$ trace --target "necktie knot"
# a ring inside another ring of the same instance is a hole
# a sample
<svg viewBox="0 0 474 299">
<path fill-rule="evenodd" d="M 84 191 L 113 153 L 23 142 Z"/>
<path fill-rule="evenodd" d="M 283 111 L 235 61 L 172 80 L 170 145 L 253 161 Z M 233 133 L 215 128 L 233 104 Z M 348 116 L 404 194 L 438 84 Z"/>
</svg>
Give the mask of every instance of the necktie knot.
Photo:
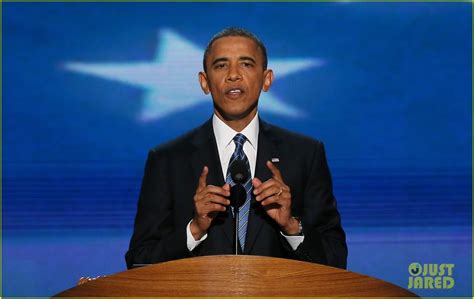
<svg viewBox="0 0 474 299">
<path fill-rule="evenodd" d="M 234 136 L 233 140 L 236 146 L 234 153 L 238 158 L 240 160 L 244 159 L 243 158 L 244 153 L 243 149 L 243 145 L 247 139 L 246 138 L 243 134 L 239 133 Z"/>
<path fill-rule="evenodd" d="M 234 136 L 233 140 L 236 145 L 237 146 L 241 146 L 239 147 L 243 146 L 243 145 L 247 139 L 243 134 L 239 133 Z"/>
</svg>

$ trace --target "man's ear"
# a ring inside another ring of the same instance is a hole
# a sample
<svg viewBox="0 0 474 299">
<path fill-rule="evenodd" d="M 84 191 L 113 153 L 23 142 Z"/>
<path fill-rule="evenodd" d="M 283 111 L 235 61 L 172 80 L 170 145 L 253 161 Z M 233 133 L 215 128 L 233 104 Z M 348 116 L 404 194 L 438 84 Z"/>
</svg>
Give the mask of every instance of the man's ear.
<svg viewBox="0 0 474 299">
<path fill-rule="evenodd" d="M 210 91 L 207 79 L 207 75 L 203 72 L 199 72 L 199 81 L 201 88 L 206 95 L 210 93 Z"/>
<path fill-rule="evenodd" d="M 274 72 L 270 69 L 268 69 L 264 71 L 264 78 L 263 85 L 262 87 L 263 91 L 267 92 L 269 90 L 274 78 L 273 73 Z"/>
</svg>

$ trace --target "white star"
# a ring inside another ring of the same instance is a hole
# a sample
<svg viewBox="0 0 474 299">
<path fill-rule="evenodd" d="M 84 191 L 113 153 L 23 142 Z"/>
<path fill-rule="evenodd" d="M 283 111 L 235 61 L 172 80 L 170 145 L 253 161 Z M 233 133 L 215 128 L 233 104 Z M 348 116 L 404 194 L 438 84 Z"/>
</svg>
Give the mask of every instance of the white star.
<svg viewBox="0 0 474 299">
<path fill-rule="evenodd" d="M 202 57 L 204 50 L 194 45 L 170 29 L 160 30 L 159 37 L 161 42 L 154 61 L 141 61 L 126 63 L 94 63 L 70 62 L 65 64 L 65 69 L 123 83 L 142 88 L 146 91 L 142 108 L 139 119 L 143 121 L 149 121 L 159 119 L 177 111 L 187 109 L 203 102 L 210 102 L 205 96 L 199 86 L 197 72 L 202 69 Z M 278 59 L 269 61 L 269 67 L 273 69 L 275 74 L 279 78 L 298 71 L 324 64 L 321 59 Z M 270 92 L 261 93 L 259 104 L 261 110 L 291 117 L 304 116 L 303 112 L 281 101 Z"/>
</svg>

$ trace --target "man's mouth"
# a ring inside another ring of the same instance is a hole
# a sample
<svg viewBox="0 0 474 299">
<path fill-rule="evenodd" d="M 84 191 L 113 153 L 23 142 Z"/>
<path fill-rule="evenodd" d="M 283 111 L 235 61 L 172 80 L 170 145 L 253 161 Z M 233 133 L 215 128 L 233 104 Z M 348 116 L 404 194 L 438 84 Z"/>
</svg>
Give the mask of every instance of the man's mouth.
<svg viewBox="0 0 474 299">
<path fill-rule="evenodd" d="M 239 88 L 233 88 L 231 89 L 230 89 L 226 91 L 226 95 L 232 98 L 236 98 L 240 96 L 242 93 L 243 95 L 243 90 Z"/>
</svg>

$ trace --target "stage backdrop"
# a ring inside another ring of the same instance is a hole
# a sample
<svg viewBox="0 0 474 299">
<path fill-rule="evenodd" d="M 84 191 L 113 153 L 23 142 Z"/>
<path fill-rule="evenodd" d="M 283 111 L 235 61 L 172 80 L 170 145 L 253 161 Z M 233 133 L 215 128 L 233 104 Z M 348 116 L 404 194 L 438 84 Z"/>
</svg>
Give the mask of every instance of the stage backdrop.
<svg viewBox="0 0 474 299">
<path fill-rule="evenodd" d="M 417 294 L 431 296 L 471 296 L 471 187 L 471 3 L 336 3 L 234 3 L 176 4 L 154 3 L 2 3 L 3 147 L 2 164 L 3 296 L 48 296 L 74 285 L 81 276 L 105 275 L 126 269 L 124 255 L 128 247 L 145 160 L 149 149 L 179 135 L 209 119 L 212 112 L 211 98 L 202 95 L 197 82 L 204 47 L 214 33 L 227 26 L 240 26 L 255 32 L 266 43 L 275 78 L 271 91 L 261 97 L 260 116 L 267 121 L 324 141 L 334 181 L 334 190 L 347 234 L 349 250 L 348 269 L 377 277 L 405 287 L 425 264 L 449 264 L 450 272 L 431 274 L 448 282 L 438 289 L 411 289 Z"/>
</svg>

